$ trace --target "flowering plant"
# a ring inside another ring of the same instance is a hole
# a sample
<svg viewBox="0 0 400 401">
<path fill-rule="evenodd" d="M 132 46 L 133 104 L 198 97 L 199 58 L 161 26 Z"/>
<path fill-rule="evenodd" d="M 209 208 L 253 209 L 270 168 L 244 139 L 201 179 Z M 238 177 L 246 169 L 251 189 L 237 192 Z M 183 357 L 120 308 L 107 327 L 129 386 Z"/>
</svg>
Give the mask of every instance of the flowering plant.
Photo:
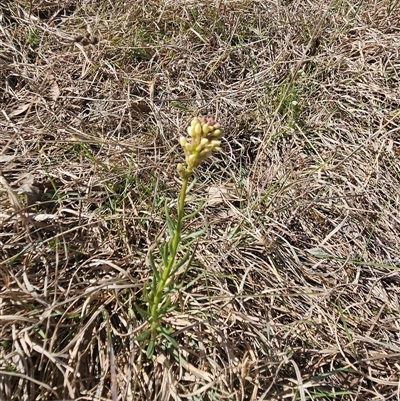
<svg viewBox="0 0 400 401">
<path fill-rule="evenodd" d="M 208 117 L 200 117 L 192 120 L 190 125 L 187 129 L 190 139 L 183 136 L 179 139 L 185 155 L 185 164 L 178 163 L 177 169 L 182 181 L 177 208 L 177 217 L 175 221 L 170 217 L 167 207 L 165 207 L 168 230 L 171 239 L 163 244 L 160 248 L 162 256 L 161 264 L 156 265 L 153 254 L 149 252 L 149 259 L 153 274 L 152 283 L 147 295 L 148 299 L 148 308 L 147 312 L 150 322 L 150 328 L 139 337 L 146 338 L 150 337 L 147 352 L 148 357 L 153 354 L 156 340 L 160 336 L 164 336 L 171 344 L 177 344 L 171 336 L 171 330 L 163 327 L 161 321 L 163 316 L 173 309 L 170 294 L 178 288 L 174 282 L 175 273 L 183 267 L 189 268 L 193 259 L 190 252 L 189 245 L 205 232 L 203 230 L 182 236 L 182 224 L 186 217 L 190 217 L 194 215 L 185 216 L 184 209 L 185 201 L 188 191 L 188 183 L 194 169 L 215 151 L 219 151 L 223 134 L 219 123 Z M 183 240 L 190 240 L 189 244 L 186 244 L 187 249 L 183 257 L 177 260 L 177 255 Z"/>
</svg>

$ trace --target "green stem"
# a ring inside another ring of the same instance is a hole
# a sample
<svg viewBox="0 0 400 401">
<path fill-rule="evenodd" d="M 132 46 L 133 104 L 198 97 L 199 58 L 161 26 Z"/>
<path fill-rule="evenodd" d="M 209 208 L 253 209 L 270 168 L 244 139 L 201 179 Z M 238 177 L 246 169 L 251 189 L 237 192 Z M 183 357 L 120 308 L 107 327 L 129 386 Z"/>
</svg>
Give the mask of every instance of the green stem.
<svg viewBox="0 0 400 401">
<path fill-rule="evenodd" d="M 174 265 L 180 242 L 181 238 L 182 222 L 184 214 L 184 206 L 189 176 L 191 175 L 191 171 L 186 170 L 186 173 L 182 179 L 182 185 L 178 201 L 178 213 L 174 235 L 171 242 L 168 260 L 156 289 L 151 307 L 151 340 L 154 342 L 157 336 L 157 331 L 160 326 L 159 305 L 163 296 L 164 289 L 170 276 L 171 271 Z"/>
</svg>

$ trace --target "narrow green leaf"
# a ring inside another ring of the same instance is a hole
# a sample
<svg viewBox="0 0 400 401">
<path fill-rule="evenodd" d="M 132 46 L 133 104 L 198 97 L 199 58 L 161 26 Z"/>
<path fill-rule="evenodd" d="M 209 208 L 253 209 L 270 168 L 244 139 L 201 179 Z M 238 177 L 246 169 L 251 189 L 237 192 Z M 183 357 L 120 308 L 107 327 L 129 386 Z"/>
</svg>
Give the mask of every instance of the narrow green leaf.
<svg viewBox="0 0 400 401">
<path fill-rule="evenodd" d="M 154 352 L 154 350 L 155 344 L 153 340 L 151 340 L 148 345 L 146 353 L 147 358 L 149 359 L 153 356 Z"/>
<path fill-rule="evenodd" d="M 164 205 L 166 220 L 168 228 L 168 232 L 170 237 L 173 237 L 175 230 L 175 226 L 176 226 L 171 217 L 169 213 L 168 204 L 167 206 L 167 201 L 165 201 L 165 205 Z"/>
<path fill-rule="evenodd" d="M 148 281 L 146 281 L 146 282 L 143 286 L 143 298 L 142 298 L 144 301 L 148 301 L 149 297 L 148 288 Z"/>
<path fill-rule="evenodd" d="M 188 249 L 183 257 L 178 261 L 175 264 L 171 271 L 171 276 L 175 274 L 186 262 L 189 258 L 190 254 L 191 254 L 190 249 Z"/>
<path fill-rule="evenodd" d="M 150 250 L 148 255 L 149 257 L 149 262 L 153 272 L 154 277 L 155 277 L 157 283 L 160 279 L 160 275 L 155 263 L 154 257 L 152 252 Z"/>
<path fill-rule="evenodd" d="M 194 249 L 191 254 L 191 256 L 186 266 L 185 270 L 183 274 L 183 277 L 185 277 L 187 273 L 188 270 L 192 264 L 195 257 L 199 242 L 197 242 Z"/>
<path fill-rule="evenodd" d="M 135 302 L 134 308 L 135 306 L 135 308 L 142 318 L 146 320 L 148 319 L 148 315 L 147 311 L 142 308 L 137 304 Z"/>
<path fill-rule="evenodd" d="M 181 276 L 181 283 L 175 285 L 175 289 L 178 290 L 183 286 L 183 281 L 182 281 L 186 275 L 188 270 L 192 264 L 195 257 L 196 251 L 198 246 L 198 242 L 197 241 L 195 248 L 191 253 L 189 248 L 183 257 L 179 262 L 177 262 L 173 269 L 171 273 L 171 275 L 175 274 L 179 268 L 180 268 L 187 262 L 185 269 Z"/>
<path fill-rule="evenodd" d="M 153 277 L 151 289 L 151 291 L 149 295 L 149 310 L 151 310 L 151 308 L 154 302 L 154 298 L 157 291 L 157 282 Z"/>
<path fill-rule="evenodd" d="M 158 316 L 161 317 L 167 314 L 167 313 L 169 306 L 161 303 L 158 308 Z M 165 293 L 164 296 L 165 296 L 169 293 L 168 291 L 166 295 Z"/>
<path fill-rule="evenodd" d="M 205 202 L 203 202 L 195 211 L 189 214 L 185 215 L 182 219 L 182 221 L 184 221 L 189 220 L 193 218 L 204 208 Z"/>
<path fill-rule="evenodd" d="M 175 305 L 171 305 L 166 311 L 166 315 L 168 312 L 168 314 L 176 310 L 177 308 L 177 306 Z"/>
<path fill-rule="evenodd" d="M 184 284 L 184 283 L 182 280 L 180 283 L 176 284 L 175 285 L 174 289 L 177 291 L 179 291 L 183 288 Z"/>
<path fill-rule="evenodd" d="M 169 254 L 169 242 L 163 244 L 162 255 L 164 266 L 167 266 L 168 262 Z"/>
<path fill-rule="evenodd" d="M 161 326 L 160 331 L 162 333 L 164 333 L 168 335 L 171 335 L 174 331 L 173 329 L 169 327 Z"/>
<path fill-rule="evenodd" d="M 170 336 L 168 332 L 166 332 L 162 331 L 161 333 L 161 337 L 162 336 L 167 339 L 168 342 L 175 348 L 179 347 L 177 342 L 174 338 Z"/>
<path fill-rule="evenodd" d="M 203 235 L 207 230 L 207 226 L 206 226 L 200 230 L 193 232 L 189 234 L 183 236 L 181 240 L 184 241 L 188 240 L 189 239 L 195 239 Z"/>
<path fill-rule="evenodd" d="M 136 337 L 135 336 L 134 341 L 142 342 L 148 338 L 150 334 L 150 329 L 149 329 L 145 331 Z"/>
<path fill-rule="evenodd" d="M 192 181 L 189 185 L 186 191 L 186 194 L 188 194 L 192 189 L 197 181 L 197 179 L 195 176 Z"/>
</svg>

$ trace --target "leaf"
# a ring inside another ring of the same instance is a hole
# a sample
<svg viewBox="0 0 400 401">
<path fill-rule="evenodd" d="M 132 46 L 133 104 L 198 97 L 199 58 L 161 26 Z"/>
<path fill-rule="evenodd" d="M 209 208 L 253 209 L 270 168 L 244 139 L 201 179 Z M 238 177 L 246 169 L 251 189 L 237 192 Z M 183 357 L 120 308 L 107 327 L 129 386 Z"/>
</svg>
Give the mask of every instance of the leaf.
<svg viewBox="0 0 400 401">
<path fill-rule="evenodd" d="M 5 178 L 0 174 L 0 183 L 6 190 L 8 194 L 9 200 L 14 210 L 19 212 L 23 209 L 21 204 L 15 192 Z"/>
<path fill-rule="evenodd" d="M 164 333 L 168 335 L 170 335 L 175 331 L 171 328 L 165 327 L 166 326 L 161 326 L 161 330 L 160 328 L 161 333 Z"/>
<path fill-rule="evenodd" d="M 332 257 L 328 253 L 321 248 L 315 247 L 316 248 L 312 248 L 306 249 L 306 253 L 307 252 L 314 256 L 319 257 Z"/>
<path fill-rule="evenodd" d="M 16 156 L 14 155 L 0 155 L 0 162 L 8 162 L 16 158 Z"/>
<path fill-rule="evenodd" d="M 177 305 L 170 305 L 166 310 L 166 314 L 169 314 L 173 312 L 177 309 Z"/>
<path fill-rule="evenodd" d="M 32 103 L 27 103 L 19 105 L 16 109 L 12 111 L 9 115 L 10 118 L 16 117 L 26 112 L 30 107 Z"/>
<path fill-rule="evenodd" d="M 191 266 L 195 256 L 198 246 L 198 243 L 200 242 L 197 242 L 195 246 L 195 249 L 192 251 L 191 256 L 186 266 L 186 268 L 183 274 L 183 276 L 186 276 L 188 270 L 190 266 Z"/>
<path fill-rule="evenodd" d="M 140 101 L 135 103 L 133 102 L 132 101 L 131 106 L 132 110 L 137 112 L 144 113 L 148 113 L 152 110 L 151 109 L 148 105 L 148 104 L 143 101 Z"/>
<path fill-rule="evenodd" d="M 42 222 L 52 220 L 56 220 L 60 217 L 58 215 L 54 214 L 46 214 L 42 213 L 38 214 L 34 213 L 27 213 L 25 214 L 28 218 L 29 217 L 35 221 L 40 222 Z"/>
<path fill-rule="evenodd" d="M 164 206 L 166 219 L 168 227 L 168 232 L 170 237 L 173 237 L 175 230 L 175 224 L 171 218 L 169 212 L 167 204 L 167 201 L 166 201 Z"/>
<path fill-rule="evenodd" d="M 168 262 L 169 254 L 169 243 L 164 243 L 163 245 L 162 254 L 163 262 L 164 266 L 166 266 Z"/>
<path fill-rule="evenodd" d="M 161 336 L 165 337 L 172 346 L 176 348 L 178 347 L 178 344 L 176 340 L 172 337 L 171 337 L 169 332 L 164 329 L 166 328 L 162 328 L 161 335 Z"/>
<path fill-rule="evenodd" d="M 149 304 L 148 306 L 150 311 L 151 297 L 149 294 L 148 281 L 146 281 L 143 286 L 143 296 L 142 298 L 143 300 L 148 302 Z M 139 312 L 140 313 L 139 309 L 137 309 Z M 143 312 L 143 309 L 142 310 Z"/>
<path fill-rule="evenodd" d="M 189 185 L 186 191 L 186 194 L 188 194 L 192 189 L 197 181 L 197 179 L 198 178 L 194 177 L 192 182 Z"/>
<path fill-rule="evenodd" d="M 148 347 L 146 353 L 147 358 L 149 359 L 153 356 L 154 352 L 155 342 L 152 340 L 151 340 L 148 345 Z"/>
<path fill-rule="evenodd" d="M 51 100 L 56 101 L 59 97 L 61 93 L 58 85 L 56 81 L 57 80 L 53 80 L 50 86 L 49 92 L 49 96 Z"/>
<path fill-rule="evenodd" d="M 158 311 L 158 316 L 161 318 L 166 315 L 171 307 L 172 306 L 167 306 L 163 304 L 160 306 L 159 304 Z M 170 290 L 169 292 L 171 292 Z"/>
<path fill-rule="evenodd" d="M 181 238 L 181 241 L 185 241 L 189 239 L 195 239 L 201 236 L 206 232 L 208 227 L 206 226 L 200 230 L 193 232 L 189 234 L 185 235 Z"/>
<path fill-rule="evenodd" d="M 189 220 L 196 216 L 204 207 L 205 206 L 205 202 L 202 202 L 200 206 L 193 212 L 184 216 L 182 220 L 183 221 Z"/>
<path fill-rule="evenodd" d="M 148 297 L 148 303 L 149 301 L 148 308 L 149 313 L 151 313 L 151 310 L 154 303 L 154 299 L 157 291 L 157 285 L 158 281 L 153 277 L 151 287 L 150 293 Z"/>
<path fill-rule="evenodd" d="M 135 308 L 142 318 L 146 320 L 148 319 L 148 315 L 147 311 L 146 311 L 136 303 L 135 304 L 134 306 Z"/>
<path fill-rule="evenodd" d="M 155 264 L 153 253 L 150 250 L 149 253 L 149 263 L 151 267 L 155 278 L 157 282 L 160 280 L 160 275 L 158 270 Z"/>
<path fill-rule="evenodd" d="M 237 196 L 237 192 L 234 184 L 230 183 L 225 183 L 227 184 L 223 184 L 216 186 L 210 186 L 208 189 L 209 198 L 207 202 L 208 206 L 216 206 L 227 202 L 240 201 L 241 199 Z"/>
<path fill-rule="evenodd" d="M 190 249 L 188 249 L 184 256 L 175 264 L 171 272 L 171 276 L 173 276 L 174 275 L 176 271 L 178 271 L 180 267 L 182 267 L 187 260 L 188 260 L 191 253 L 190 254 Z"/>
<path fill-rule="evenodd" d="M 39 188 L 35 186 L 25 183 L 18 188 L 18 193 L 26 195 L 27 201 L 27 206 L 32 206 L 36 201 L 40 200 L 41 196 L 41 192 Z"/>
<path fill-rule="evenodd" d="M 21 181 L 21 185 L 18 189 L 18 193 L 20 194 L 24 194 L 26 196 L 27 202 L 27 206 L 31 206 L 37 201 L 41 199 L 42 193 L 38 187 L 34 185 L 35 181 L 35 180 L 34 176 L 30 173 L 26 173 Z"/>
</svg>

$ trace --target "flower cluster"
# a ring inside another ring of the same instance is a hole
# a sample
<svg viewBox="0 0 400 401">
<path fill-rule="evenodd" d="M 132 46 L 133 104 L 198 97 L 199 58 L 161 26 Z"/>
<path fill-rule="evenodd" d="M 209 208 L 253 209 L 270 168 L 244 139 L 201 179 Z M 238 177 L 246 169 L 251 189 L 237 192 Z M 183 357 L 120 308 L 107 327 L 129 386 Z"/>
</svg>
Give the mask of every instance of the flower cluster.
<svg viewBox="0 0 400 401">
<path fill-rule="evenodd" d="M 185 153 L 186 165 L 186 169 L 182 164 L 178 164 L 178 171 L 182 179 L 183 178 L 188 177 L 192 173 L 193 169 L 200 165 L 204 159 L 205 159 L 214 151 L 220 150 L 221 139 L 223 135 L 222 130 L 219 123 L 216 123 L 211 117 L 201 117 L 192 119 L 190 126 L 186 129 L 191 138 L 191 143 L 183 136 L 180 139 L 180 143 Z"/>
</svg>

